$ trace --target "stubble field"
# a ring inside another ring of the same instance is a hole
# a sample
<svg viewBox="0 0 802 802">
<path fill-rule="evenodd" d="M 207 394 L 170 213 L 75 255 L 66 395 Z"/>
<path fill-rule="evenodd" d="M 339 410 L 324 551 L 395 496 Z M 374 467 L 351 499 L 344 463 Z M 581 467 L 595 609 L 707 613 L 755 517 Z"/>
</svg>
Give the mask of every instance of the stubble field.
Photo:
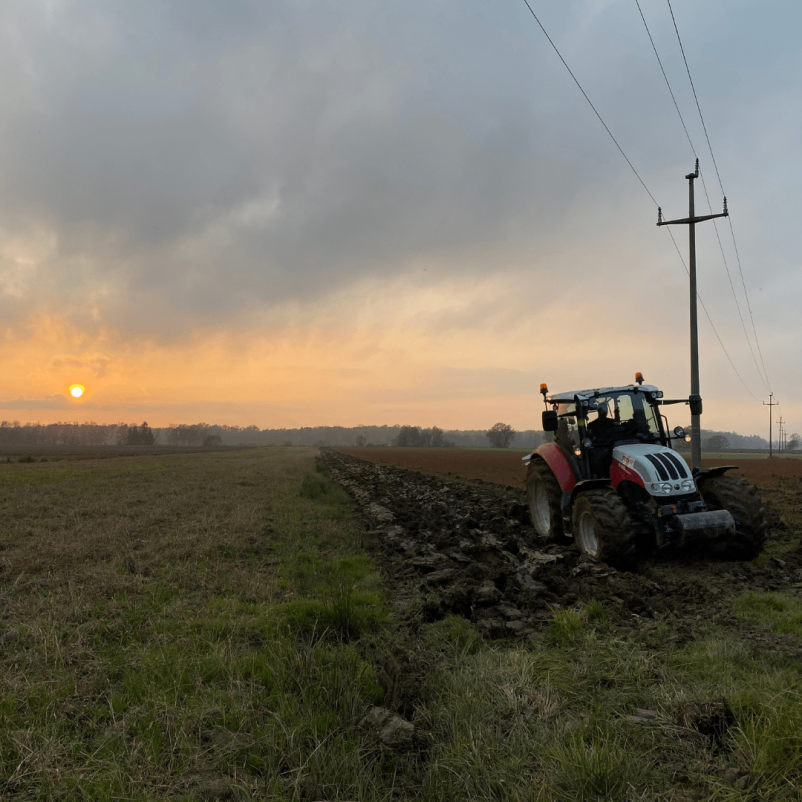
<svg viewBox="0 0 802 802">
<path fill-rule="evenodd" d="M 783 501 L 784 519 L 764 555 L 749 565 L 708 561 L 644 564 L 634 572 L 618 572 L 580 560 L 574 551 L 539 542 L 527 524 L 519 488 L 479 481 L 412 472 L 311 449 L 270 448 L 223 452 L 102 456 L 38 454 L 35 462 L 0 463 L 0 798 L 19 800 L 493 799 L 506 800 L 799 800 L 802 777 L 802 620 L 798 477 L 780 476 L 766 492 Z"/>
</svg>

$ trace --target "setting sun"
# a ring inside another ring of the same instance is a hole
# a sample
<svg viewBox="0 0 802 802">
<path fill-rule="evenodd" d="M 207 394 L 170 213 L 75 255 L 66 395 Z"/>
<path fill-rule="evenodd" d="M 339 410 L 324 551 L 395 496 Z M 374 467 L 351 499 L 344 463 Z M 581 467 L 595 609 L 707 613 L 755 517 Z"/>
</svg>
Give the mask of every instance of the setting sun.
<svg viewBox="0 0 802 802">
<path fill-rule="evenodd" d="M 84 391 L 84 386 L 75 384 L 71 386 L 69 391 L 71 395 L 75 398 L 79 398 L 83 395 Z"/>
</svg>

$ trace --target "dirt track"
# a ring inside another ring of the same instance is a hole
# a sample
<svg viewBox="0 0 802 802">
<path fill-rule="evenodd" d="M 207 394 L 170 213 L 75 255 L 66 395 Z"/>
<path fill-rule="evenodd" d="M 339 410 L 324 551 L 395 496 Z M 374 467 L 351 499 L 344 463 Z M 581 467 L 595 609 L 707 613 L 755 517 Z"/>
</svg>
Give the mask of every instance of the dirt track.
<svg viewBox="0 0 802 802">
<path fill-rule="evenodd" d="M 453 612 L 471 619 L 486 636 L 534 637 L 552 617 L 554 608 L 597 599 L 605 603 L 623 628 L 653 626 L 658 619 L 671 617 L 679 637 L 701 618 L 737 628 L 749 637 L 749 628 L 732 618 L 729 611 L 731 599 L 749 589 L 798 591 L 802 583 L 802 553 L 798 533 L 783 524 L 770 542 L 786 544 L 782 558 L 767 558 L 749 563 L 727 562 L 702 556 L 643 560 L 633 572 L 619 571 L 581 556 L 572 546 L 544 542 L 530 527 L 524 494 L 521 489 L 475 480 L 469 483 L 378 464 L 329 450 L 322 455 L 332 476 L 352 496 L 373 539 L 373 550 L 383 570 L 394 603 L 403 606 L 420 597 L 420 615 L 431 621 Z M 786 476 L 772 494 L 794 506 L 799 496 L 800 479 Z M 802 649 L 794 636 L 772 636 L 772 647 L 800 656 Z M 485 452 L 501 459 L 513 455 Z"/>
</svg>

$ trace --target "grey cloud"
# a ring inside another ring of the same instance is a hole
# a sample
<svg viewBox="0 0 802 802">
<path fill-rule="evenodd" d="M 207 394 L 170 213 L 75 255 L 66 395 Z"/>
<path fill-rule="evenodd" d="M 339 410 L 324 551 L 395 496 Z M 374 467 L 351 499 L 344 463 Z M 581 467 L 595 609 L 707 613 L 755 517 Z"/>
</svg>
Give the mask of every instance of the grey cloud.
<svg viewBox="0 0 802 802">
<path fill-rule="evenodd" d="M 6 401 L 0 401 L 0 409 L 29 410 L 46 409 L 50 410 L 57 409 L 69 409 L 76 410 L 77 408 L 74 404 L 70 406 L 68 397 L 62 394 L 55 394 L 39 398 L 24 398 L 20 397 Z"/>
<path fill-rule="evenodd" d="M 0 206 L 5 226 L 24 236 L 34 221 L 55 231 L 58 247 L 29 278 L 26 294 L 0 301 L 1 312 L 12 320 L 34 310 L 70 313 L 84 326 L 113 325 L 132 335 L 171 337 L 205 326 L 249 320 L 267 306 L 323 296 L 368 276 L 395 277 L 424 257 L 446 275 L 478 274 L 513 264 L 548 276 L 550 254 L 567 244 L 613 247 L 615 236 L 601 237 L 605 227 L 624 231 L 653 225 L 654 209 L 522 5 L 417 1 L 386 6 L 360 0 L 331 4 L 299 2 L 97 2 L 42 4 L 22 0 L 5 6 L 5 64 L 16 80 L 0 91 L 4 137 L 0 155 Z M 574 3 L 569 10 L 543 9 L 543 17 L 588 91 L 663 204 L 682 208 L 688 153 L 639 20 L 628 3 Z M 671 46 L 670 28 L 654 26 L 660 48 Z M 625 245 L 605 258 L 622 263 L 635 257 Z M 704 53 L 705 42 L 698 30 L 689 33 L 689 45 Z"/>
</svg>

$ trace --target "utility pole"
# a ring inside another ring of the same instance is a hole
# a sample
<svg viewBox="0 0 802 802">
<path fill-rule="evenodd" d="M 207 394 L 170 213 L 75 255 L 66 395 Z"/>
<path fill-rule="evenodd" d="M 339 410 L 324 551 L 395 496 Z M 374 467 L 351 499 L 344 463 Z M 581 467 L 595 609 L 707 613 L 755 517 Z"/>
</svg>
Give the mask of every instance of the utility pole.
<svg viewBox="0 0 802 802">
<path fill-rule="evenodd" d="M 772 410 L 773 406 L 779 405 L 779 402 L 773 402 L 773 393 L 770 393 L 770 401 L 767 403 L 763 401 L 763 405 L 767 405 L 770 407 L 770 431 L 769 444 L 770 448 L 769 459 L 773 458 L 772 427 Z"/>
<path fill-rule="evenodd" d="M 695 225 L 700 222 L 720 217 L 728 217 L 727 200 L 724 196 L 722 213 L 695 217 L 694 190 L 694 180 L 699 177 L 699 160 L 695 159 L 695 172 L 684 176 L 689 182 L 689 214 L 687 218 L 668 221 L 662 220 L 662 210 L 658 206 L 658 226 L 678 224 L 689 225 L 689 263 L 690 285 L 690 352 L 691 374 L 691 395 L 700 395 L 698 343 L 697 298 Z M 701 436 L 700 415 L 691 415 L 691 432 L 692 468 L 694 472 L 701 470 Z"/>
<path fill-rule="evenodd" d="M 779 421 L 779 428 L 778 447 L 778 451 L 783 451 L 783 421 L 782 416 Z"/>
</svg>

